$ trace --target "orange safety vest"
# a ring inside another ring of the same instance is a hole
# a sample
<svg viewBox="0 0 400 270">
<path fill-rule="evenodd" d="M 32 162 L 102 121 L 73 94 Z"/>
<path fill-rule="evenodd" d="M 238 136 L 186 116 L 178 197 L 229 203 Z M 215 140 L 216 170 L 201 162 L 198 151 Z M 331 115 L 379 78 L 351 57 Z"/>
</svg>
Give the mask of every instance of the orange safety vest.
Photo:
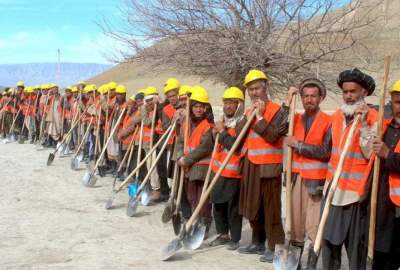
<svg viewBox="0 0 400 270">
<path fill-rule="evenodd" d="M 122 124 L 122 128 L 124 129 L 128 127 L 132 124 L 134 117 L 134 115 L 133 114 L 129 116 L 129 115 L 126 114 L 124 117 Z M 132 132 L 132 133 L 128 135 L 120 141 L 123 143 L 121 144 L 128 145 L 131 143 L 134 132 Z"/>
<path fill-rule="evenodd" d="M 276 143 L 271 143 L 267 141 L 254 131 L 255 130 L 251 127 L 247 138 L 245 142 L 245 151 L 247 151 L 248 158 L 252 163 L 257 164 L 273 164 L 282 163 L 283 157 L 283 138 L 279 139 Z M 266 102 L 266 107 L 264 115 L 264 119 L 270 122 L 276 114 L 279 111 L 281 107 L 277 104 L 271 101 Z M 253 126 L 256 124 L 254 122 Z M 246 114 L 249 115 L 249 112 Z"/>
<path fill-rule="evenodd" d="M 170 104 L 167 105 L 163 107 L 163 112 L 167 117 L 171 122 L 176 111 L 176 109 Z M 160 118 L 157 124 L 157 133 L 161 135 L 165 132 L 164 131 L 162 127 L 162 123 Z M 173 136 L 169 139 L 168 144 L 171 145 L 173 144 L 176 137 L 176 133 L 174 132 Z"/>
<path fill-rule="evenodd" d="M 351 145 L 344 161 L 343 168 L 338 183 L 338 187 L 343 190 L 353 191 L 358 193 L 361 197 L 364 193 L 368 177 L 372 167 L 373 159 L 368 159 L 363 156 L 359 143 L 360 141 L 360 130 L 362 125 L 360 122 L 355 131 Z M 345 118 L 341 110 L 337 110 L 332 117 L 332 151 L 330 160 L 328 166 L 327 180 L 329 181 L 332 179 L 339 162 L 341 152 L 343 151 L 344 144 L 349 132 L 351 125 L 343 126 L 344 121 L 345 123 Z M 370 127 L 375 121 L 376 123 L 378 116 L 378 112 L 370 108 L 368 112 L 367 122 Z"/>
<path fill-rule="evenodd" d="M 229 178 L 236 178 L 241 179 L 240 166 L 241 155 L 236 153 L 234 153 L 222 171 L 221 176 Z M 230 149 L 225 148 L 222 144 L 218 144 L 217 149 L 213 157 L 212 158 L 212 170 L 215 174 L 218 171 L 226 157 Z M 234 128 L 228 128 L 227 130 L 228 134 L 232 136 L 236 136 L 236 132 Z"/>
<path fill-rule="evenodd" d="M 389 196 L 392 202 L 398 207 L 400 207 L 400 175 L 399 173 L 389 172 Z M 383 130 L 383 134 L 385 134 L 389 125 L 392 120 L 393 119 L 387 119 L 389 120 L 384 120 Z M 400 154 L 400 141 L 399 139 L 394 150 L 394 153 L 396 153 Z"/>
<path fill-rule="evenodd" d="M 294 120 L 294 137 L 299 140 L 307 144 L 314 145 L 321 145 L 328 130 L 331 125 L 331 117 L 328 115 L 320 111 L 317 114 L 306 136 L 302 116 L 302 114 L 296 114 Z M 301 155 L 293 151 L 292 172 L 299 173 L 302 179 L 307 179 L 320 180 L 324 181 L 326 178 L 328 163 L 319 160 L 314 158 L 309 158 Z"/>
<path fill-rule="evenodd" d="M 151 140 L 151 135 L 152 137 L 151 130 L 151 125 L 144 125 L 143 128 L 143 142 L 149 143 Z M 154 111 L 153 110 L 149 112 L 148 113 L 150 118 L 154 117 L 153 116 Z"/>
<path fill-rule="evenodd" d="M 207 119 L 203 119 L 194 129 L 190 135 L 189 136 L 187 148 L 185 152 L 183 153 L 186 155 L 191 152 L 195 150 L 200 144 L 203 136 L 208 130 L 212 128 L 211 124 L 209 123 Z M 193 165 L 209 165 L 210 163 L 210 156 L 205 156 L 207 157 L 204 157 Z M 185 130 L 185 125 L 182 125 L 183 127 L 182 131 Z"/>
</svg>

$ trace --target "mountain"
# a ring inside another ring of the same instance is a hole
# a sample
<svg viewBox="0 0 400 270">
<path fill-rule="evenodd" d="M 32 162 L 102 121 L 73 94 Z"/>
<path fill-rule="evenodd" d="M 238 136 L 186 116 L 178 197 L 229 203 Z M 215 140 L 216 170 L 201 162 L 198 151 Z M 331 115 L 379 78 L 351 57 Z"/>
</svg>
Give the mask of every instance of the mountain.
<svg viewBox="0 0 400 270">
<path fill-rule="evenodd" d="M 64 87 L 68 85 L 74 84 L 78 81 L 87 79 L 102 73 L 113 66 L 109 65 L 92 63 L 60 63 L 60 75 L 58 80 L 58 63 L 27 63 L 25 64 L 0 64 L 0 85 L 7 85 L 11 86 L 16 84 L 17 81 L 24 81 L 26 85 L 33 85 L 47 83 L 56 83 Z"/>
</svg>

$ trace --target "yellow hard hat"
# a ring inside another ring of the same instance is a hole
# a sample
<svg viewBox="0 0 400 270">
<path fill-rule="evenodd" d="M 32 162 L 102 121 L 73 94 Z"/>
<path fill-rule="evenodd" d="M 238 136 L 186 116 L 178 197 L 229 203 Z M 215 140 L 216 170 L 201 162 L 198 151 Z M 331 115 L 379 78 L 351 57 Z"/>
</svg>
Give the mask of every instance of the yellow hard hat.
<svg viewBox="0 0 400 270">
<path fill-rule="evenodd" d="M 192 93 L 190 97 L 190 101 L 191 100 L 203 103 L 209 103 L 209 99 L 207 91 L 201 86 L 194 86 L 192 89 Z"/>
<path fill-rule="evenodd" d="M 80 81 L 76 84 L 78 85 L 83 84 L 81 85 L 86 85 L 86 82 L 84 81 Z"/>
<path fill-rule="evenodd" d="M 126 86 L 122 85 L 118 85 L 115 90 L 116 93 L 121 94 L 126 94 L 127 90 Z"/>
<path fill-rule="evenodd" d="M 253 82 L 254 81 L 262 79 L 263 80 L 268 80 L 268 78 L 264 72 L 260 70 L 254 69 L 253 69 L 249 71 L 245 77 L 244 84 L 245 87 L 247 87 L 249 83 Z"/>
<path fill-rule="evenodd" d="M 32 89 L 40 89 L 40 85 L 36 85 L 32 87 L 34 88 Z"/>
<path fill-rule="evenodd" d="M 192 87 L 188 85 L 182 85 L 179 89 L 179 96 L 183 96 L 186 95 L 188 96 L 192 91 Z"/>
<path fill-rule="evenodd" d="M 108 83 L 109 89 L 108 90 L 116 89 L 117 85 L 118 86 L 116 82 L 112 81 Z"/>
<path fill-rule="evenodd" d="M 146 89 L 145 88 L 143 89 L 139 89 L 138 93 L 140 93 L 144 94 Z"/>
<path fill-rule="evenodd" d="M 158 92 L 156 88 L 152 86 L 150 86 L 146 88 L 144 92 L 144 95 L 145 97 L 151 95 L 158 95 Z"/>
<path fill-rule="evenodd" d="M 24 86 L 24 82 L 22 81 L 18 81 L 17 83 L 17 87 L 23 86 L 22 87 Z"/>
<path fill-rule="evenodd" d="M 70 90 L 71 91 L 72 90 L 72 86 L 68 86 L 65 88 L 65 92 L 66 90 Z"/>
<path fill-rule="evenodd" d="M 89 84 L 85 86 L 83 90 L 83 93 L 89 93 L 95 91 L 97 87 L 96 86 L 95 84 Z"/>
<path fill-rule="evenodd" d="M 78 92 L 78 88 L 75 86 L 73 86 L 71 90 L 72 93 L 74 93 Z"/>
<path fill-rule="evenodd" d="M 172 90 L 178 90 L 180 87 L 180 82 L 175 78 L 170 78 L 165 82 L 164 87 L 164 94 L 165 94 Z"/>
<path fill-rule="evenodd" d="M 52 83 L 48 85 L 48 89 L 55 88 L 53 87 L 57 87 L 59 86 L 53 83 Z"/>
<path fill-rule="evenodd" d="M 243 101 L 244 101 L 244 95 L 242 91 L 239 88 L 235 87 L 230 87 L 224 91 L 222 99 L 239 99 Z"/>
<path fill-rule="evenodd" d="M 33 92 L 33 87 L 26 87 L 24 91 L 26 91 L 28 93 L 33 93 L 34 91 Z"/>
<path fill-rule="evenodd" d="M 103 94 L 104 89 L 104 85 L 100 85 L 97 89 L 96 91 L 101 94 Z"/>
<path fill-rule="evenodd" d="M 43 90 L 48 90 L 49 88 L 49 84 L 42 84 L 41 87 Z"/>
<path fill-rule="evenodd" d="M 400 80 L 399 80 L 397 81 L 396 81 L 390 89 L 390 93 L 396 92 L 400 92 Z"/>
<path fill-rule="evenodd" d="M 136 95 L 133 95 L 129 97 L 129 100 L 136 101 L 135 96 Z"/>
</svg>

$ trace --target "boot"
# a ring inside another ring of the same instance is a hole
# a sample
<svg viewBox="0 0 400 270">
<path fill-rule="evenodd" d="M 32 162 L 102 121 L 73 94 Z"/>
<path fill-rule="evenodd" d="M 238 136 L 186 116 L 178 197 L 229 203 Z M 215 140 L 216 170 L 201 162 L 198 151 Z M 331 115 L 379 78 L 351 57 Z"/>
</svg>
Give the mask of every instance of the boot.
<svg viewBox="0 0 400 270">
<path fill-rule="evenodd" d="M 316 268 L 318 260 L 318 256 L 314 251 L 312 245 L 309 249 L 308 257 L 307 262 L 306 270 L 315 270 L 318 268 Z"/>
</svg>

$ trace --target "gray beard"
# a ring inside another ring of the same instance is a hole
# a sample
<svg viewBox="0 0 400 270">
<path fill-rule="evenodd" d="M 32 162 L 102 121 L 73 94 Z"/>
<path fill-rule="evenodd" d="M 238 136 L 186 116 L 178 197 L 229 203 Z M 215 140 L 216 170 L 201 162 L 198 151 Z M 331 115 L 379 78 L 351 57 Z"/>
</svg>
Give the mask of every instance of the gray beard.
<svg viewBox="0 0 400 270">
<path fill-rule="evenodd" d="M 345 103 L 341 106 L 341 110 L 344 114 L 346 116 L 353 116 L 355 111 L 359 106 L 360 105 L 364 103 L 364 101 L 365 100 L 361 99 L 359 100 L 353 104 L 349 104 Z"/>
</svg>

